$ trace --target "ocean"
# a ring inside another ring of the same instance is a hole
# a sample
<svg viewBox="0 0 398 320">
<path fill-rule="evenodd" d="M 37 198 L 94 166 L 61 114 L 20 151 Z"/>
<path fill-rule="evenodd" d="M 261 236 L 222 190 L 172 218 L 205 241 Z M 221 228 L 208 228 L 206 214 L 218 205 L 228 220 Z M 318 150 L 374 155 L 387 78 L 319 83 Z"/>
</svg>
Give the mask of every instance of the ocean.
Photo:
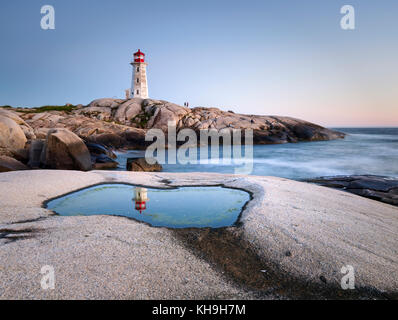
<svg viewBox="0 0 398 320">
<path fill-rule="evenodd" d="M 291 143 L 275 145 L 253 145 L 253 166 L 252 175 L 269 176 L 275 176 L 298 180 L 324 176 L 343 175 L 366 174 L 390 176 L 398 177 L 398 128 L 334 128 L 334 130 L 346 133 L 345 139 L 329 141 Z M 163 172 L 202 172 L 233 173 L 237 163 L 225 164 L 221 159 L 212 159 L 203 161 L 199 160 L 197 164 L 163 164 Z M 125 170 L 127 157 L 145 156 L 143 151 L 129 151 L 127 152 L 117 152 L 119 165 L 118 170 Z"/>
</svg>

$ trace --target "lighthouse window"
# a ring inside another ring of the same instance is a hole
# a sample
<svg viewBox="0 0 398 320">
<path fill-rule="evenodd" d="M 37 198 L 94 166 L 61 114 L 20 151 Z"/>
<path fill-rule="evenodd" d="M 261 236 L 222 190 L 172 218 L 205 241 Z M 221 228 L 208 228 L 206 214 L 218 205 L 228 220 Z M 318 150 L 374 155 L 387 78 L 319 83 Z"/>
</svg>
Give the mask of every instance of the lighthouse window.
<svg viewBox="0 0 398 320">
<path fill-rule="evenodd" d="M 137 83 L 139 83 L 139 78 L 137 78 Z"/>
<path fill-rule="evenodd" d="M 136 71 L 139 72 L 139 68 L 138 66 Z"/>
<path fill-rule="evenodd" d="M 137 89 L 136 94 L 139 94 L 139 90 L 138 91 Z"/>
</svg>

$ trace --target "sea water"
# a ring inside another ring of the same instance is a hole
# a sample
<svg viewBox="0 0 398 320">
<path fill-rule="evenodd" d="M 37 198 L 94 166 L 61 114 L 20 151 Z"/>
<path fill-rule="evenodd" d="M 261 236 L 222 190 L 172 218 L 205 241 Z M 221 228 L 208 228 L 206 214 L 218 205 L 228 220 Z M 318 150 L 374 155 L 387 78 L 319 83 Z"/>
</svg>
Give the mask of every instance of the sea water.
<svg viewBox="0 0 398 320">
<path fill-rule="evenodd" d="M 365 174 L 392 176 L 398 176 L 398 128 L 336 128 L 336 130 L 346 133 L 345 139 L 326 141 L 292 143 L 273 145 L 254 145 L 253 150 L 253 169 L 251 174 L 265 176 L 276 176 L 299 180 L 323 176 L 342 175 Z M 197 164 L 163 164 L 163 172 L 203 172 L 234 173 L 234 168 L 240 164 L 233 163 L 227 164 L 219 158 L 199 160 L 200 149 L 199 147 Z M 127 158 L 143 156 L 146 154 L 142 151 L 131 151 L 127 152 L 118 152 L 119 170 L 125 170 Z"/>
</svg>

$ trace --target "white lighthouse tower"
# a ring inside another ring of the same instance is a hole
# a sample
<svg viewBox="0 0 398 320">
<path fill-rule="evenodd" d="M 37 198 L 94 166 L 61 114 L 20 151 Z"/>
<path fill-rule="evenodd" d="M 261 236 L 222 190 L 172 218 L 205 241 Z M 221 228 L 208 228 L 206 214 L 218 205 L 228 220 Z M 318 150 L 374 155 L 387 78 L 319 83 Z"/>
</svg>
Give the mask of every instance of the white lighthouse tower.
<svg viewBox="0 0 398 320">
<path fill-rule="evenodd" d="M 133 67 L 132 79 L 132 83 L 130 93 L 130 98 L 144 98 L 144 99 L 148 98 L 148 90 L 146 70 L 147 63 L 145 61 L 145 54 L 139 50 L 134 54 L 134 60 L 130 63 Z"/>
</svg>

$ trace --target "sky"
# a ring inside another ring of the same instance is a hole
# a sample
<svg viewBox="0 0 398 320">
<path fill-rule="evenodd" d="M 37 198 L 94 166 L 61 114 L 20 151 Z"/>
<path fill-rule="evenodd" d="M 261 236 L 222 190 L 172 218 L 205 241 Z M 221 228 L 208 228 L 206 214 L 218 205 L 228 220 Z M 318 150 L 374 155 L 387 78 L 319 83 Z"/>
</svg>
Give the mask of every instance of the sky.
<svg viewBox="0 0 398 320">
<path fill-rule="evenodd" d="M 181 105 L 188 100 L 191 106 L 217 107 L 238 113 L 291 116 L 331 127 L 358 126 L 398 126 L 398 0 L 299 0 L 247 0 L 243 1 L 227 0 L 183 0 L 106 0 L 0 0 L 0 105 L 31 107 L 44 105 L 87 104 L 94 99 L 106 97 L 123 98 L 131 83 L 132 68 L 129 64 L 135 51 L 140 49 L 147 54 L 149 95 L 152 99 L 164 99 Z M 340 25 L 342 5 L 351 4 L 355 9 L 355 30 L 343 30 Z M 55 10 L 55 30 L 43 30 L 40 25 L 42 15 L 40 11 L 43 5 L 52 5 Z"/>
</svg>

